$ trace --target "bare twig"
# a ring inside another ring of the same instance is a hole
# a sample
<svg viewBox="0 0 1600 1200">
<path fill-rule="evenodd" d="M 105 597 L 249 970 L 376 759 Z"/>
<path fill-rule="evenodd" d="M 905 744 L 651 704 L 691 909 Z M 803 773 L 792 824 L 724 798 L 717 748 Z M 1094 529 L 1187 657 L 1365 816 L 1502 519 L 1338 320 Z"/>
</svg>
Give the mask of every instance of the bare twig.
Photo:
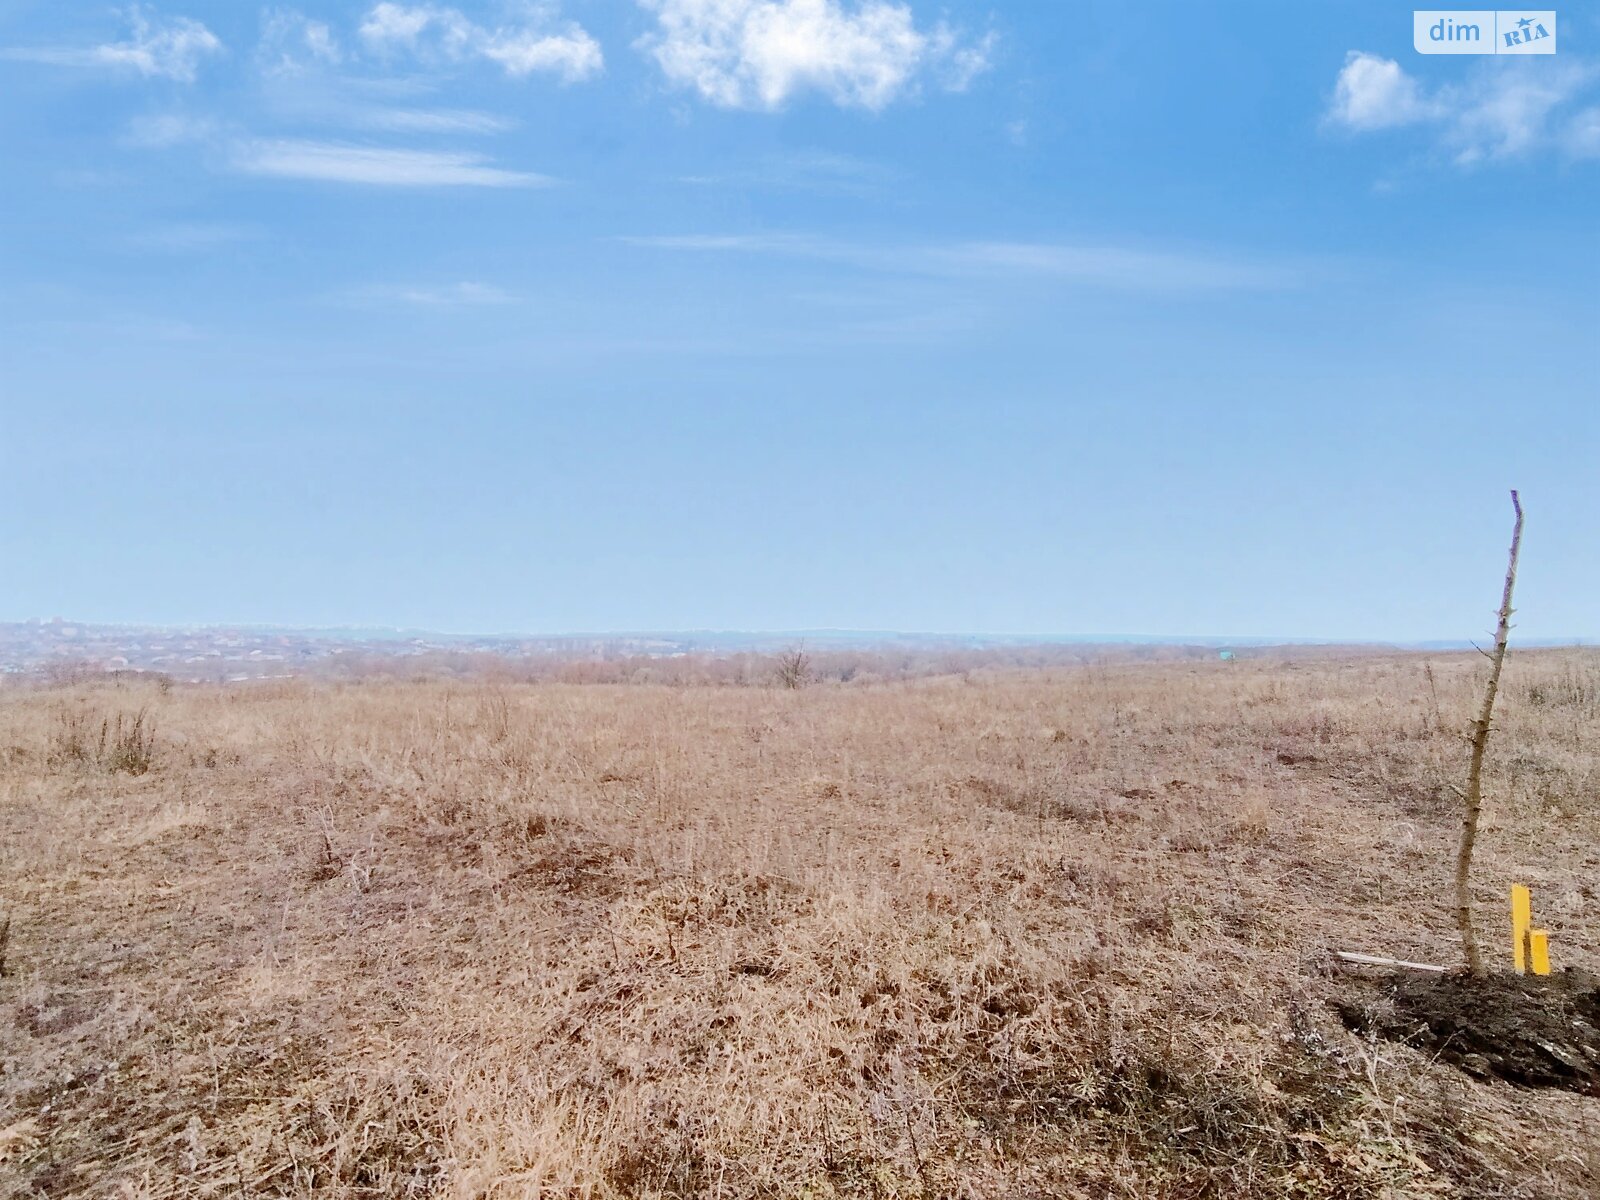
<svg viewBox="0 0 1600 1200">
<path fill-rule="evenodd" d="M 1468 968 L 1474 975 L 1484 975 L 1485 971 L 1475 932 L 1470 889 L 1470 873 L 1482 801 L 1482 767 L 1491 727 L 1493 710 L 1507 649 L 1513 596 L 1523 525 L 1523 511 L 1517 491 L 1512 489 L 1511 497 L 1515 514 L 1515 522 L 1497 625 L 1494 652 L 1490 655 L 1491 667 L 1480 712 L 1470 735 L 1471 752 L 1464 804 L 1462 831 L 1455 872 L 1455 893 L 1458 923 Z"/>
</svg>

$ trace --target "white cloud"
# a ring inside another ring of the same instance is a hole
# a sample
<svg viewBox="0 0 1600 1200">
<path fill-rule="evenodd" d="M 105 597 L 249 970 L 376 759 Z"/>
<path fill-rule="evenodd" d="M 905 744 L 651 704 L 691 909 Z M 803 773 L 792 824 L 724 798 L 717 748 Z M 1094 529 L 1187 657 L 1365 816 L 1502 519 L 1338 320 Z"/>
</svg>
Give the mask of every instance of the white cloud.
<svg viewBox="0 0 1600 1200">
<path fill-rule="evenodd" d="M 1419 84 L 1393 60 L 1362 52 L 1351 51 L 1338 77 L 1329 120 L 1356 130 L 1380 129 L 1427 119 L 1436 113 L 1436 106 L 1423 98 Z"/>
<path fill-rule="evenodd" d="M 603 69 L 603 56 L 598 42 L 576 23 L 566 22 L 556 29 L 544 21 L 535 26 L 488 28 L 477 25 L 457 9 L 427 4 L 410 5 L 385 1 L 370 8 L 358 31 L 369 48 L 381 54 L 405 53 L 427 60 L 457 62 L 479 57 L 496 63 L 509 75 L 520 78 L 536 72 L 549 72 L 570 83 L 587 79 Z"/>
<path fill-rule="evenodd" d="M 250 142 L 238 148 L 233 162 L 239 170 L 252 174 L 384 186 L 417 187 L 444 186 L 513 187 L 547 186 L 555 181 L 548 177 L 496 167 L 477 154 L 358 146 L 318 141 L 282 139 Z"/>
<path fill-rule="evenodd" d="M 428 5 L 408 5 L 382 1 L 369 10 L 360 27 L 360 36 L 372 47 L 381 51 L 391 51 L 398 48 L 416 51 L 422 48 L 424 35 L 432 31 L 440 43 L 456 57 L 461 56 L 478 30 L 459 10 Z"/>
<path fill-rule="evenodd" d="M 438 10 L 428 7 L 415 7 L 392 3 L 378 3 L 366 16 L 360 30 L 362 37 L 370 43 L 380 46 L 395 44 L 414 45 L 428 27 L 437 22 L 443 24 L 451 12 L 458 21 L 464 22 L 464 18 L 451 10 Z"/>
<path fill-rule="evenodd" d="M 814 89 L 839 105 L 879 110 L 913 89 L 923 71 L 935 71 L 945 88 L 960 90 L 989 65 L 992 38 L 975 45 L 962 45 L 956 35 L 943 24 L 926 33 L 917 27 L 910 7 L 889 0 L 759 0 L 637 0 L 656 17 L 658 30 L 642 41 L 672 84 L 693 89 L 708 101 L 725 107 L 777 109 L 798 93 Z"/>
<path fill-rule="evenodd" d="M 499 32 L 481 44 L 479 53 L 500 64 L 508 74 L 519 77 L 538 71 L 554 72 L 569 82 L 580 81 L 600 71 L 603 65 L 603 57 L 598 43 L 583 30 L 575 30 L 560 34 L 536 34 L 526 31 Z"/>
<path fill-rule="evenodd" d="M 791 234 L 701 235 L 622 238 L 629 244 L 676 251 L 764 254 L 827 260 L 867 271 L 966 278 L 1009 278 L 1032 277 L 1100 287 L 1159 292 L 1181 292 L 1272 289 L 1293 286 L 1304 273 L 1293 268 L 1213 256 L 1115 246 L 1041 242 L 970 241 L 899 246 L 849 242 Z"/>
<path fill-rule="evenodd" d="M 1352 50 L 1339 76 L 1327 117 L 1328 123 L 1360 133 L 1412 125 L 1432 129 L 1439 149 L 1461 165 L 1517 157 L 1550 147 L 1573 157 L 1585 157 L 1588 138 L 1585 112 L 1563 119 L 1561 109 L 1580 96 L 1600 74 L 1592 64 L 1538 60 L 1492 61 L 1465 82 L 1427 90 L 1395 61 Z"/>
<path fill-rule="evenodd" d="M 223 44 L 204 24 L 188 18 L 152 19 L 146 16 L 142 8 L 135 6 L 128 11 L 132 34 L 127 40 L 85 48 L 23 48 L 4 51 L 4 57 L 73 67 L 106 68 L 136 72 L 143 77 L 161 77 L 183 82 L 193 82 L 202 59 L 223 52 Z"/>
</svg>

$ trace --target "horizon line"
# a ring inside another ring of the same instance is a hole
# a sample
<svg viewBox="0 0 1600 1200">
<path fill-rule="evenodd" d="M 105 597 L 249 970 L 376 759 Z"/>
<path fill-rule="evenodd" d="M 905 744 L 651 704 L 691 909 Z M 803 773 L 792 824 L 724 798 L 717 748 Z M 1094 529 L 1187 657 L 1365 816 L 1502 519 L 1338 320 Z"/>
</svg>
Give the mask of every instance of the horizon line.
<svg viewBox="0 0 1600 1200">
<path fill-rule="evenodd" d="M 601 639 L 658 638 L 690 639 L 700 637 L 767 639 L 821 638 L 959 640 L 1039 645 L 1051 643 L 1240 646 L 1262 648 L 1274 646 L 1370 646 L 1404 648 L 1471 648 L 1478 643 L 1463 637 L 1349 637 L 1316 635 L 1099 633 L 960 631 L 838 627 L 780 628 L 629 628 L 606 630 L 533 631 L 529 630 L 450 630 L 417 626 L 348 623 L 329 625 L 241 621 L 154 622 L 146 621 L 93 621 L 56 616 L 0 620 L 0 626 L 27 627 L 73 626 L 87 629 L 180 632 L 244 630 L 281 634 L 324 635 L 374 634 L 452 639 L 590 640 Z M 1547 648 L 1600 644 L 1600 636 L 1562 635 L 1521 640 L 1521 646 Z"/>
</svg>

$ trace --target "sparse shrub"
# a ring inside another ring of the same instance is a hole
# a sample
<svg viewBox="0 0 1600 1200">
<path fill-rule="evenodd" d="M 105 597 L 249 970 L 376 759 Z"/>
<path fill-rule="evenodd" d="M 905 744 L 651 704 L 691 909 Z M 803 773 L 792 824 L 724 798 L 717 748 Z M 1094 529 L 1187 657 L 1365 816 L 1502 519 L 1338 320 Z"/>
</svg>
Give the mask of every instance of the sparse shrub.
<svg viewBox="0 0 1600 1200">
<path fill-rule="evenodd" d="M 791 690 L 799 690 L 812 681 L 811 657 L 802 649 L 796 648 L 778 654 L 775 671 L 780 686 Z"/>
</svg>

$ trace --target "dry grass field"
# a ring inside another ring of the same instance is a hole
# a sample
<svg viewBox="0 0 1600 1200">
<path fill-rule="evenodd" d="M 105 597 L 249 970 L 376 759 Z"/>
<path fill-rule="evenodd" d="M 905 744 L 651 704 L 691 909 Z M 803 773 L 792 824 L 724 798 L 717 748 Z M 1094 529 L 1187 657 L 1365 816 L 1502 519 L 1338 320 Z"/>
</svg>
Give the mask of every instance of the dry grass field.
<svg viewBox="0 0 1600 1200">
<path fill-rule="evenodd" d="M 1106 664 L 809 688 L 400 682 L 175 688 L 114 681 L 0 691 L 0 921 L 10 920 L 0 987 L 0 1196 L 618 1197 L 1584 1197 L 1600 1194 L 1600 1098 L 1479 1081 L 1412 1048 L 1348 1032 L 1331 1003 L 1379 986 L 1331 967 L 1332 947 L 1455 963 L 1450 881 L 1467 728 L 1486 662 L 1471 654 Z M 1492 748 L 1476 885 L 1484 940 L 1503 964 L 1506 885 L 1528 881 L 1558 964 L 1600 967 L 1600 657 L 1592 651 L 1513 652 Z"/>
</svg>

